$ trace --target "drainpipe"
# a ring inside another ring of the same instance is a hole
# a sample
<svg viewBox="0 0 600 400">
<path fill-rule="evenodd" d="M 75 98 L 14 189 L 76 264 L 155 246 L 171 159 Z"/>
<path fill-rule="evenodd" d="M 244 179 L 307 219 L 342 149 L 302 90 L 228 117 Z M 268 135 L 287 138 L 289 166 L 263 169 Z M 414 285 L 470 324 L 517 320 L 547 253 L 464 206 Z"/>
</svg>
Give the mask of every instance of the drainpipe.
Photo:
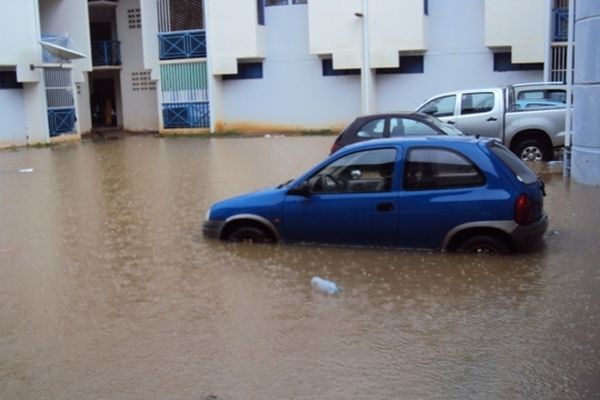
<svg viewBox="0 0 600 400">
<path fill-rule="evenodd" d="M 573 75 L 574 29 L 575 0 L 569 0 L 568 23 L 567 63 L 566 69 L 567 71 L 566 81 L 567 87 L 566 92 L 567 98 L 566 105 L 565 128 L 565 139 L 564 154 L 563 173 L 565 177 L 570 178 L 571 170 L 571 145 L 572 123 L 572 97 Z"/>
<path fill-rule="evenodd" d="M 355 16 L 362 17 L 363 39 L 363 63 L 361 72 L 361 76 L 362 114 L 370 114 L 372 106 L 371 101 L 372 79 L 370 67 L 369 42 L 369 23 L 368 4 L 368 0 L 363 0 L 363 9 L 362 14 L 358 13 Z"/>
</svg>

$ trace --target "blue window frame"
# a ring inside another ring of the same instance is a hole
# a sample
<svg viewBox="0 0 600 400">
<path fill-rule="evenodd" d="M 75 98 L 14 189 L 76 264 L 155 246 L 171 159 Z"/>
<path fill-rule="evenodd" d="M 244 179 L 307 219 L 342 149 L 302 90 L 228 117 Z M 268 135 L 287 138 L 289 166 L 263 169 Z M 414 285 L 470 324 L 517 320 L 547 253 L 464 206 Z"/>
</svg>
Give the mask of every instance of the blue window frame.
<svg viewBox="0 0 600 400">
<path fill-rule="evenodd" d="M 23 88 L 22 83 L 17 81 L 17 76 L 15 70 L 0 70 L 0 89 L 19 89 Z"/>
<path fill-rule="evenodd" d="M 322 59 L 322 72 L 323 76 L 334 76 L 355 75 L 360 75 L 360 69 L 334 69 L 332 59 Z"/>
<path fill-rule="evenodd" d="M 254 62 L 252 63 L 238 63 L 238 73 L 233 75 L 223 75 L 223 80 L 228 80 L 251 79 L 263 79 L 263 66 L 262 62 Z"/>
<path fill-rule="evenodd" d="M 378 68 L 376 71 L 377 74 L 401 74 L 420 73 L 424 73 L 424 56 L 420 55 L 415 56 L 401 56 L 400 59 L 399 67 L 395 68 Z"/>
<path fill-rule="evenodd" d="M 498 53 L 494 53 L 493 56 L 494 71 L 498 72 L 515 71 L 543 70 L 543 63 L 512 63 L 511 56 L 511 52 L 500 52 Z"/>
<path fill-rule="evenodd" d="M 424 15 L 428 15 L 428 0 L 424 0 Z"/>
</svg>

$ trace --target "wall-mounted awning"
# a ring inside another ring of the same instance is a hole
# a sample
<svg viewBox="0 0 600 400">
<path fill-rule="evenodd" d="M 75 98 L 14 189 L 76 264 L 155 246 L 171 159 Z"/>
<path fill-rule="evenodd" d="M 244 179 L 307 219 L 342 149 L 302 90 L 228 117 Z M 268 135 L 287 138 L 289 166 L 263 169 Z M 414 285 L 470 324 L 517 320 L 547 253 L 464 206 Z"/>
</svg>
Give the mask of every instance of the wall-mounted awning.
<svg viewBox="0 0 600 400">
<path fill-rule="evenodd" d="M 62 60 L 69 60 L 85 58 L 86 55 L 78 51 L 47 41 L 42 40 L 38 43 L 40 43 L 42 47 L 54 56 Z"/>
</svg>

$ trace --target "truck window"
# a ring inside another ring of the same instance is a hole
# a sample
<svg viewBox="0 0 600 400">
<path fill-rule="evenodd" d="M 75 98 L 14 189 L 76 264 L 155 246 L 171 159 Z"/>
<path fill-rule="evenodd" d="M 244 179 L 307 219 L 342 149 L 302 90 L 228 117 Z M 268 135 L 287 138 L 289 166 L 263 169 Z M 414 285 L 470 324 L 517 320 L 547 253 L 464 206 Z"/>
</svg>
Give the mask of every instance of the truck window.
<svg viewBox="0 0 600 400">
<path fill-rule="evenodd" d="M 468 93 L 462 95 L 461 108 L 461 115 L 473 114 L 480 113 L 490 112 L 494 107 L 494 94 L 490 92 L 484 92 L 482 93 Z"/>
<path fill-rule="evenodd" d="M 450 95 L 431 100 L 420 108 L 418 111 L 426 114 L 431 115 L 438 117 L 452 116 L 454 112 L 456 100 L 456 95 Z"/>
<path fill-rule="evenodd" d="M 523 90 L 518 93 L 517 100 L 542 100 L 560 103 L 566 103 L 566 91 L 561 89 L 550 89 L 546 90 Z"/>
</svg>

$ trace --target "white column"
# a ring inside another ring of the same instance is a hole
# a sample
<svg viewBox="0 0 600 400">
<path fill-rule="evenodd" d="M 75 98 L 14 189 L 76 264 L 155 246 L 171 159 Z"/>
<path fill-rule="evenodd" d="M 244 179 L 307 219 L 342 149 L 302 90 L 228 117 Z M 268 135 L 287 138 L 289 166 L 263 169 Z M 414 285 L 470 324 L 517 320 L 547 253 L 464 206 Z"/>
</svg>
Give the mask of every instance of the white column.
<svg viewBox="0 0 600 400">
<path fill-rule="evenodd" d="M 362 14 L 363 30 L 363 59 L 361 71 L 361 109 L 363 114 L 368 114 L 373 113 L 376 108 L 375 105 L 375 74 L 370 65 L 369 27 L 369 17 L 368 0 L 363 0 L 363 10 Z"/>
<path fill-rule="evenodd" d="M 573 111 L 572 162 L 572 179 L 581 183 L 600 186 L 600 136 L 597 131 L 600 124 L 600 72 L 598 61 L 600 57 L 600 44 L 597 39 L 600 35 L 600 0 L 577 0 L 575 16 L 575 37 L 576 41 L 575 62 L 575 75 L 573 89 L 574 106 Z"/>
</svg>

